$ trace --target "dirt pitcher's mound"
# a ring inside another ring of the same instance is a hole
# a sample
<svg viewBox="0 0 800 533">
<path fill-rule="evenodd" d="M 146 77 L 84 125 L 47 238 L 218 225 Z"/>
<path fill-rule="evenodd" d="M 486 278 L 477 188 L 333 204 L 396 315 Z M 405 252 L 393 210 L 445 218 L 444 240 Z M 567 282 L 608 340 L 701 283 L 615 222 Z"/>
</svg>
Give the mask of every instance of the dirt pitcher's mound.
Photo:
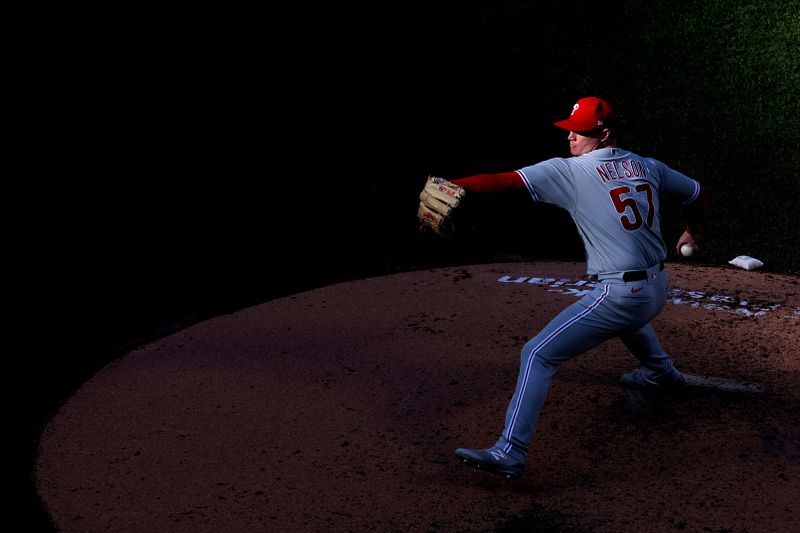
<svg viewBox="0 0 800 533">
<path fill-rule="evenodd" d="M 471 470 L 454 459 L 455 447 L 489 447 L 497 437 L 516 378 L 520 346 L 587 288 L 582 263 L 509 263 L 428 270 L 344 283 L 272 301 L 201 323 L 140 348 L 103 368 L 64 405 L 42 435 L 36 473 L 39 492 L 58 528 L 63 532 L 438 531 L 544 530 L 607 531 L 729 530 L 800 531 L 800 415 L 798 346 L 800 342 L 800 284 L 798 278 L 735 269 L 670 265 L 671 301 L 654 323 L 664 346 L 684 372 L 710 379 L 675 397 L 631 396 L 615 380 L 637 363 L 617 339 L 565 364 L 553 381 L 522 480 L 514 482 Z"/>
</svg>

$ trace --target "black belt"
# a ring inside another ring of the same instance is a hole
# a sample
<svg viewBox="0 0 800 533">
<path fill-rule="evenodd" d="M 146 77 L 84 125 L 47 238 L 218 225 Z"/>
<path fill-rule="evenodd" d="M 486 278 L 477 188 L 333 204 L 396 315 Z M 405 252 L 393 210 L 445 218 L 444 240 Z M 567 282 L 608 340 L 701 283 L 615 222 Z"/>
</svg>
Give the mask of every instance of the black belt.
<svg viewBox="0 0 800 533">
<path fill-rule="evenodd" d="M 645 280 L 647 279 L 647 273 L 644 269 L 639 271 L 629 271 L 624 273 L 622 279 L 626 282 Z M 662 271 L 664 270 L 664 262 L 659 263 L 659 270 Z"/>
<path fill-rule="evenodd" d="M 624 282 L 638 281 L 647 279 L 647 271 L 643 270 L 639 271 L 628 271 L 623 274 L 622 278 Z M 663 260 L 659 265 L 659 270 L 663 271 L 665 266 Z M 590 276 L 591 280 L 597 281 L 599 276 L 595 274 Z"/>
</svg>

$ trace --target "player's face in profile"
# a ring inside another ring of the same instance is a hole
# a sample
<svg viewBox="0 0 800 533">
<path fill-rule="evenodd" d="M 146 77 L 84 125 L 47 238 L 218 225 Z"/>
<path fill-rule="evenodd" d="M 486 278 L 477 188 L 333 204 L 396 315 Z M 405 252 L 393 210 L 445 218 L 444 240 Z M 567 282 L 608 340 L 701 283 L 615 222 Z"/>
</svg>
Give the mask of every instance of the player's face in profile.
<svg viewBox="0 0 800 533">
<path fill-rule="evenodd" d="M 599 138 L 586 136 L 573 132 L 569 132 L 568 140 L 570 147 L 570 151 L 573 156 L 579 156 L 590 152 L 597 148 L 600 143 Z"/>
</svg>

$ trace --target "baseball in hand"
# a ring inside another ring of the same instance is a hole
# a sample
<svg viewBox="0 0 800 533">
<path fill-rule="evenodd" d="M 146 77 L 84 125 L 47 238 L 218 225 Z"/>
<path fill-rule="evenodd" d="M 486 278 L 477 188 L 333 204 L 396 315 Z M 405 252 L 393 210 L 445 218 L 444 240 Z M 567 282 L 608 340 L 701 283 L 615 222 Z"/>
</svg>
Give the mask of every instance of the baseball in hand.
<svg viewBox="0 0 800 533">
<path fill-rule="evenodd" d="M 688 257 L 688 256 L 692 256 L 695 252 L 695 247 L 687 243 L 681 246 L 680 251 L 682 255 Z"/>
</svg>

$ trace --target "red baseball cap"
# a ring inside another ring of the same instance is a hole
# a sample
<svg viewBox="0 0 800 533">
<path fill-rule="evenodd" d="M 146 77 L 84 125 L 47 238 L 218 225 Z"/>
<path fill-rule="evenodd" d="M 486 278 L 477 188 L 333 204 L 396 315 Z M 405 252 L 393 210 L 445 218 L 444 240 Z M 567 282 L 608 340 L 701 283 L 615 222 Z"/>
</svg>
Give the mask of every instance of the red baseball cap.
<svg viewBox="0 0 800 533">
<path fill-rule="evenodd" d="M 576 132 L 585 132 L 604 127 L 613 126 L 617 124 L 617 116 L 615 111 L 610 103 L 603 99 L 598 97 L 584 97 L 576 102 L 569 117 L 560 121 L 554 122 L 554 125 L 565 130 Z"/>
</svg>

